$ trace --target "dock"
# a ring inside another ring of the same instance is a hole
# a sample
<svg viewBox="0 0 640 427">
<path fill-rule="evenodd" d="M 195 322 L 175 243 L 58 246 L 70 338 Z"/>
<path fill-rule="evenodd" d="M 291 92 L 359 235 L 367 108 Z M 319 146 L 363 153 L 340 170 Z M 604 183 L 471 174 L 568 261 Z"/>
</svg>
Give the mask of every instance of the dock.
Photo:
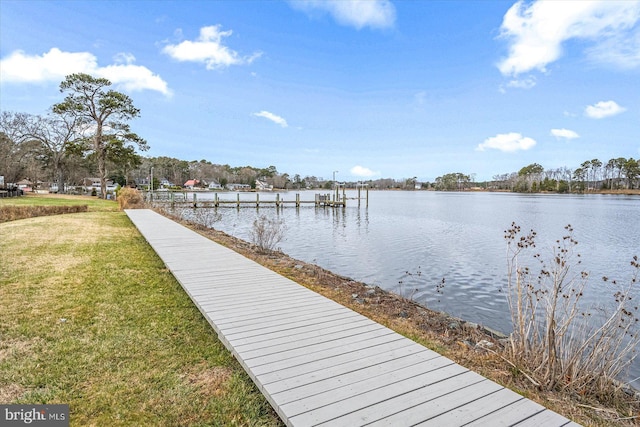
<svg viewBox="0 0 640 427">
<path fill-rule="evenodd" d="M 293 200 L 285 200 L 278 192 L 270 194 L 275 194 L 275 199 L 271 200 L 260 199 L 260 192 L 249 193 L 245 192 L 242 198 L 237 192 L 235 200 L 225 197 L 221 198 L 218 192 L 213 192 L 213 198 L 198 198 L 198 192 L 189 193 L 184 191 L 149 191 L 142 193 L 146 202 L 167 204 L 172 207 L 179 206 L 185 206 L 194 208 L 245 207 L 269 207 L 282 208 L 286 206 L 294 206 L 298 209 L 302 206 L 327 207 L 336 208 L 340 207 L 345 208 L 348 200 L 356 200 L 359 208 L 362 200 L 368 208 L 369 192 L 367 186 L 363 196 L 362 192 L 363 186 L 357 186 L 357 197 L 347 198 L 346 187 L 342 184 L 337 186 L 333 193 L 315 194 L 314 200 L 303 200 L 298 192 Z M 253 200 L 247 198 L 248 193 L 256 195 Z"/>
<path fill-rule="evenodd" d="M 221 341 L 239 362 L 287 426 L 405 426 L 422 425 L 445 426 L 579 426 L 573 422 L 375 322 L 262 266 L 151 210 L 125 210 L 128 216 L 166 265 L 216 332 Z"/>
</svg>

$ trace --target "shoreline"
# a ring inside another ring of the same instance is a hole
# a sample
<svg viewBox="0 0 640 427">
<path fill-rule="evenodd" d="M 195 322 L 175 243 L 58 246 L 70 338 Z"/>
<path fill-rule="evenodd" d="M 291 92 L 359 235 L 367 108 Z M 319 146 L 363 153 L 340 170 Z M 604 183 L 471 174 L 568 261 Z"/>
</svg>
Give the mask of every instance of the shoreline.
<svg viewBox="0 0 640 427">
<path fill-rule="evenodd" d="M 281 252 L 261 252 L 252 244 L 217 230 L 206 227 L 157 210 L 162 214 L 294 281 L 363 315 L 431 349 L 465 367 L 482 375 L 583 425 L 635 425 L 640 411 L 640 395 L 622 391 L 620 396 L 606 396 L 612 401 L 600 402 L 592 397 L 571 395 L 560 391 L 540 391 L 522 374 L 502 358 L 497 351 L 509 338 L 501 332 L 434 310 L 375 286 L 353 280 L 324 269 L 316 265 L 295 259 Z"/>
</svg>

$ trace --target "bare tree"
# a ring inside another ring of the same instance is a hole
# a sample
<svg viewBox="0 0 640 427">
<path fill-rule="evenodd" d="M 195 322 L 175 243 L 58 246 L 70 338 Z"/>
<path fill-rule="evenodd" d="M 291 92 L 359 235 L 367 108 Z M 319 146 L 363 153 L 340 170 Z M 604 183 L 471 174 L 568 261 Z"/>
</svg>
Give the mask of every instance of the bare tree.
<svg viewBox="0 0 640 427">
<path fill-rule="evenodd" d="M 29 138 L 39 142 L 38 150 L 40 154 L 40 159 L 44 165 L 51 168 L 51 174 L 58 187 L 58 191 L 64 191 L 65 180 L 64 173 L 67 160 L 73 151 L 74 142 L 81 137 L 77 134 L 78 128 L 78 120 L 75 116 L 68 114 L 56 114 L 44 117 L 40 116 L 28 116 L 25 122 L 25 131 Z"/>
<path fill-rule="evenodd" d="M 4 175 L 6 183 L 14 183 L 25 177 L 24 175 L 28 169 L 35 172 L 34 164 L 36 161 L 36 154 L 34 150 L 38 146 L 29 137 L 26 127 L 28 121 L 29 115 L 22 113 L 18 113 L 3 111 L 0 115 L 0 175 Z"/>
</svg>

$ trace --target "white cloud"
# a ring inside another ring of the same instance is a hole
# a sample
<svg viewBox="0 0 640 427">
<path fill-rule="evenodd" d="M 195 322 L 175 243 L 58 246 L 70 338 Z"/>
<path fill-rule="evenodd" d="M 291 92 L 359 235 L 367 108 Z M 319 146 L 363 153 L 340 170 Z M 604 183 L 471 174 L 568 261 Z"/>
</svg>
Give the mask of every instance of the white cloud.
<svg viewBox="0 0 640 427">
<path fill-rule="evenodd" d="M 629 32 L 631 34 L 612 34 L 609 38 L 586 50 L 586 52 L 593 61 L 598 63 L 611 65 L 623 69 L 631 69 L 640 67 L 640 24 L 635 29 Z"/>
<path fill-rule="evenodd" d="M 551 135 L 556 137 L 557 138 L 574 139 L 579 138 L 579 135 L 574 131 L 562 128 L 563 129 L 551 129 Z"/>
<path fill-rule="evenodd" d="M 396 13 L 394 5 L 388 0 L 293 0 L 289 2 L 293 8 L 303 11 L 310 15 L 317 13 L 329 13 L 339 24 L 347 26 L 352 26 L 358 29 L 368 26 L 375 29 L 391 28 L 395 25 Z"/>
<path fill-rule="evenodd" d="M 619 114 L 627 110 L 625 108 L 620 106 L 614 101 L 600 101 L 593 105 L 587 106 L 585 109 L 585 115 L 590 118 L 599 119 Z"/>
<path fill-rule="evenodd" d="M 270 112 L 264 110 L 257 113 L 255 113 L 251 114 L 256 117 L 260 117 L 265 118 L 279 125 L 284 128 L 288 127 L 287 121 L 283 118 Z"/>
<path fill-rule="evenodd" d="M 92 71 L 97 69 L 97 59 L 93 54 L 86 52 L 63 52 L 57 48 L 52 48 L 50 51 L 41 55 L 29 55 L 22 51 L 15 51 L 0 61 L 0 72 L 2 82 L 37 83 L 51 81 L 60 81 L 64 79 L 66 75 L 72 74 L 78 72 L 85 72 Z"/>
<path fill-rule="evenodd" d="M 485 149 L 496 149 L 505 152 L 514 152 L 518 150 L 526 150 L 530 149 L 536 145 L 536 141 L 528 137 L 524 137 L 519 133 L 511 132 L 513 133 L 499 134 L 494 137 L 487 138 L 483 143 L 479 144 L 476 148 L 477 151 L 485 151 Z"/>
<path fill-rule="evenodd" d="M 529 89 L 533 88 L 536 84 L 536 80 L 535 76 L 528 76 L 527 78 L 523 79 L 515 79 L 511 80 L 507 83 L 507 87 L 517 88 L 524 89 Z"/>
<path fill-rule="evenodd" d="M 68 74 L 79 73 L 84 73 L 109 79 L 112 83 L 121 86 L 128 91 L 154 90 L 167 95 L 171 95 L 168 85 L 160 76 L 143 66 L 135 65 L 135 57 L 128 53 L 118 54 L 115 59 L 116 64 L 103 67 L 98 66 L 96 57 L 88 52 L 64 52 L 57 48 L 53 48 L 42 55 L 29 55 L 22 51 L 15 51 L 0 61 L 0 80 L 4 83 L 34 83 L 61 82 Z"/>
<path fill-rule="evenodd" d="M 199 37 L 194 41 L 185 40 L 177 44 L 169 44 L 162 49 L 162 52 L 181 62 L 193 62 L 204 63 L 209 70 L 222 68 L 234 65 L 238 65 L 249 64 L 262 55 L 259 51 L 250 56 L 241 56 L 235 51 L 230 49 L 222 43 L 224 38 L 231 35 L 233 31 L 220 31 L 220 25 L 201 27 Z M 178 35 L 182 32 L 178 30 Z"/>
<path fill-rule="evenodd" d="M 502 94 L 506 93 L 506 88 L 512 88 L 528 90 L 533 88 L 537 82 L 536 77 L 531 75 L 523 79 L 513 79 L 509 81 L 506 85 L 500 85 L 499 90 Z"/>
<path fill-rule="evenodd" d="M 350 173 L 354 176 L 361 177 L 370 177 L 375 176 L 380 174 L 380 172 L 372 171 L 371 169 L 358 165 L 356 165 L 350 169 Z"/>
<path fill-rule="evenodd" d="M 546 71 L 546 66 L 562 57 L 562 44 L 571 39 L 582 39 L 593 43 L 585 52 L 595 60 L 610 65 L 613 57 L 616 64 L 628 66 L 640 66 L 640 54 L 637 48 L 640 44 L 640 28 L 636 25 L 640 19 L 640 0 L 626 1 L 596 0 L 592 1 L 536 1 L 532 3 L 521 0 L 513 5 L 504 16 L 501 28 L 501 37 L 508 39 L 510 43 L 508 56 L 497 65 L 503 75 L 516 75 L 533 70 Z"/>
</svg>

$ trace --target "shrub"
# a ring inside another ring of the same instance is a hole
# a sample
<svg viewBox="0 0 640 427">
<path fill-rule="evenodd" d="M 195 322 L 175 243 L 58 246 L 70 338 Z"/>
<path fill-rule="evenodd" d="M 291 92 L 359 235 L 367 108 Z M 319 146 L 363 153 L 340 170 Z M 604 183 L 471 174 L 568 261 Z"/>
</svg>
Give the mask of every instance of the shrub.
<svg viewBox="0 0 640 427">
<path fill-rule="evenodd" d="M 17 206 L 10 205 L 6 206 L 0 206 L 0 223 L 5 222 L 41 216 L 46 216 L 70 213 L 87 212 L 89 206 L 85 205 L 59 206 Z"/>
<path fill-rule="evenodd" d="M 640 338 L 637 282 L 640 266 L 636 255 L 631 262 L 632 272 L 628 282 L 618 282 L 604 277 L 603 281 L 612 295 L 611 302 L 603 301 L 597 306 L 588 306 L 583 301 L 583 293 L 589 284 L 589 273 L 580 268 L 580 256 L 575 249 L 577 243 L 570 225 L 566 226 L 567 234 L 554 245 L 550 263 L 535 251 L 537 234 L 533 230 L 524 236 L 519 226 L 514 223 L 505 233 L 508 249 L 508 299 L 512 318 L 513 330 L 506 351 L 508 360 L 540 388 L 549 390 L 563 388 L 582 394 L 592 394 L 603 398 L 615 390 L 616 381 L 635 358 Z M 534 251 L 532 260 L 539 265 L 539 270 L 520 263 L 520 258 L 530 251 Z"/>
<path fill-rule="evenodd" d="M 268 252 L 276 250 L 277 244 L 284 239 L 285 227 L 283 221 L 269 218 L 263 215 L 253 221 L 253 226 L 250 234 L 251 234 L 252 241 L 262 252 Z"/>
<path fill-rule="evenodd" d="M 121 210 L 128 209 L 135 209 L 144 208 L 144 203 L 143 198 L 141 194 L 138 190 L 128 187 L 124 187 L 119 190 L 117 194 L 117 200 Z"/>
<path fill-rule="evenodd" d="M 203 207 L 189 209 L 191 221 L 202 227 L 207 228 L 213 228 L 216 222 L 220 221 L 221 216 L 215 209 Z M 183 213 L 183 217 L 188 216 Z"/>
</svg>

